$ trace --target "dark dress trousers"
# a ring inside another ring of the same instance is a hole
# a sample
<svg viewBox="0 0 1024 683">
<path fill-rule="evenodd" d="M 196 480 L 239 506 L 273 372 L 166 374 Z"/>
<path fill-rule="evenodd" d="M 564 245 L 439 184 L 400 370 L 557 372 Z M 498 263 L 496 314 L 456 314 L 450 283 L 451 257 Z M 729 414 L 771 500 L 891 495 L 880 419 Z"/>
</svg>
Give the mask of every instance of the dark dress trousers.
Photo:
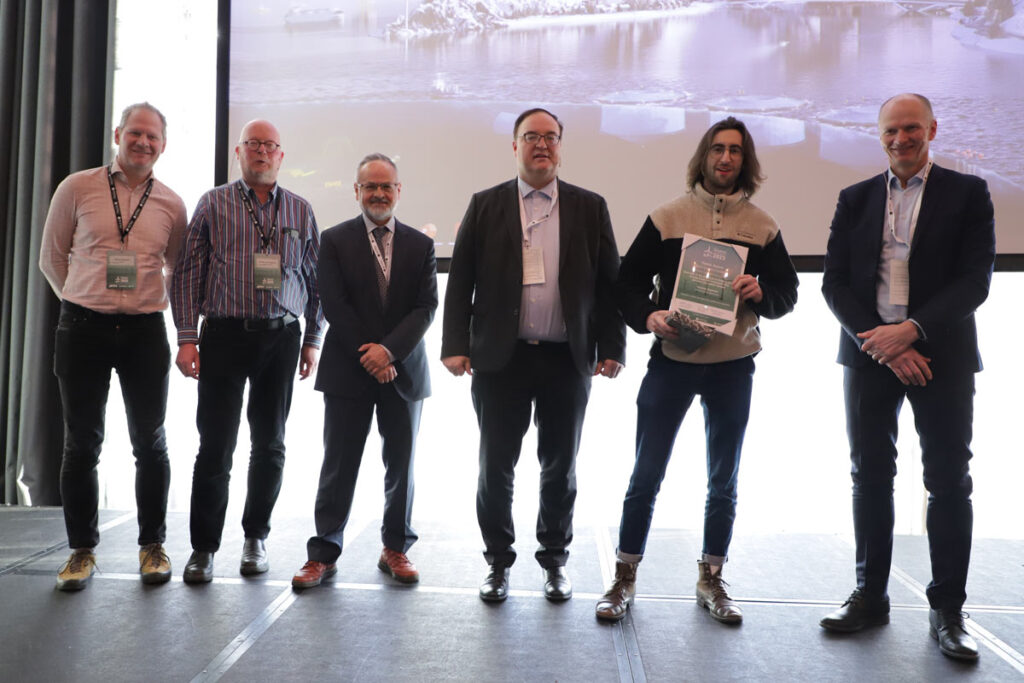
<svg viewBox="0 0 1024 683">
<path fill-rule="evenodd" d="M 413 228 L 396 221 L 386 302 L 382 304 L 377 282 L 376 264 L 362 215 L 326 230 L 321 237 L 319 269 L 320 298 L 329 325 L 314 387 L 325 394 L 324 456 L 315 507 L 316 535 L 307 542 L 308 559 L 332 564 L 342 551 L 344 529 L 350 513 L 358 470 L 374 411 L 382 441 L 382 455 L 385 468 L 385 507 L 381 532 L 383 546 L 404 554 L 418 538 L 410 525 L 414 486 L 413 473 L 415 445 L 423 399 L 430 395 L 430 381 L 423 338 L 433 318 L 438 302 L 434 241 Z M 381 385 L 360 365 L 360 345 L 378 342 L 393 353 L 397 379 Z"/>
<path fill-rule="evenodd" d="M 538 456 L 541 467 L 540 506 L 537 522 L 538 562 L 545 567 L 565 565 L 572 536 L 572 513 L 576 494 L 575 463 L 593 373 L 598 359 L 624 360 L 625 328 L 613 300 L 612 290 L 617 274 L 619 257 L 606 204 L 600 195 L 558 180 L 559 248 L 558 284 L 568 342 L 529 344 L 518 337 L 522 286 L 522 232 L 516 179 L 473 195 L 459 230 L 452 257 L 445 299 L 442 357 L 469 356 L 473 372 L 472 393 L 480 431 L 477 513 L 488 563 L 509 566 L 516 560 L 511 509 L 514 469 L 532 413 L 538 432 Z"/>
<path fill-rule="evenodd" d="M 852 466 L 857 582 L 872 597 L 885 598 L 892 557 L 897 420 L 904 396 L 911 402 L 921 446 L 924 484 L 929 493 L 926 519 L 932 570 L 927 595 L 932 608 L 959 608 L 965 600 L 973 521 L 969 467 L 973 414 L 974 374 L 983 368 L 978 348 L 974 312 L 988 295 L 995 253 L 993 208 L 985 181 L 933 165 L 925 186 L 920 211 L 909 254 L 910 291 L 907 315 L 918 323 L 925 336 L 913 346 L 928 359 L 934 378 L 923 387 L 904 386 L 889 368 L 876 364 L 860 348 L 862 341 L 855 335 L 883 324 L 876 307 L 876 289 L 886 211 L 886 175 L 879 175 L 841 191 L 828 242 L 822 290 L 827 302 L 842 326 L 838 360 L 844 367 L 844 389 Z"/>
</svg>

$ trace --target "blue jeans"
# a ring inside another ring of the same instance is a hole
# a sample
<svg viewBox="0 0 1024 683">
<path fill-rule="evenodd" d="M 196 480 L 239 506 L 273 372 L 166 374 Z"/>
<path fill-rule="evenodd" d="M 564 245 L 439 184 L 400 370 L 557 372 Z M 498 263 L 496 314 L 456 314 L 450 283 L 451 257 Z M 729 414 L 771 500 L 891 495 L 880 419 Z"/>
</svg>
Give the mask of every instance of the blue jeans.
<svg viewBox="0 0 1024 683">
<path fill-rule="evenodd" d="M 170 471 L 164 424 L 169 381 L 170 351 L 162 312 L 135 315 L 99 313 L 66 301 L 62 303 L 55 339 L 54 369 L 58 380 L 63 408 L 65 432 L 60 487 L 69 546 L 74 549 L 95 547 L 99 543 L 98 514 L 99 491 L 97 467 L 105 434 L 105 415 L 112 369 L 117 372 L 125 406 L 129 436 L 135 459 L 135 485 L 139 529 L 138 544 L 143 545 L 165 541 L 166 516 Z"/>
<path fill-rule="evenodd" d="M 738 472 L 743 440 L 748 419 L 754 369 L 753 357 L 713 364 L 692 364 L 672 361 L 656 351 L 650 360 L 637 399 L 636 461 L 624 502 L 619 537 L 619 553 L 641 557 L 646 545 L 655 503 L 668 464 L 679 427 L 695 396 L 699 394 L 704 411 L 707 446 L 707 491 L 703 538 L 703 560 L 722 565 L 727 557 L 735 517 Z"/>
</svg>

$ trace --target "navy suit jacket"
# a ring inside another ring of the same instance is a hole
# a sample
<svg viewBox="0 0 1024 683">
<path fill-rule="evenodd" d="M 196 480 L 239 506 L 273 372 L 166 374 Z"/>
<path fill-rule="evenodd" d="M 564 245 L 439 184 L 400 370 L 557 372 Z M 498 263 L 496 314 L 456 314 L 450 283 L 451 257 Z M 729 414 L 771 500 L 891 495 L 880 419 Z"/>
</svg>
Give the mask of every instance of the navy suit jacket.
<svg viewBox="0 0 1024 683">
<path fill-rule="evenodd" d="M 434 245 L 430 238 L 397 220 L 392 243 L 392 262 L 386 307 L 381 304 L 376 276 L 375 261 L 362 215 L 324 231 L 321 236 L 319 271 L 320 298 L 329 327 L 323 346 L 315 388 L 329 394 L 353 398 L 369 396 L 378 383 L 359 363 L 361 355 L 357 348 L 367 343 L 382 343 L 394 356 L 397 376 L 393 383 L 400 396 L 409 402 L 430 396 L 431 387 L 423 338 L 433 318 L 438 302 Z"/>
<path fill-rule="evenodd" d="M 920 325 L 926 337 L 913 345 L 922 355 L 932 359 L 933 372 L 942 368 L 970 372 L 981 371 L 974 312 L 987 297 L 995 258 L 994 213 L 987 185 L 982 179 L 933 165 L 925 187 L 919 217 L 909 253 L 910 296 L 907 315 Z M 855 335 L 883 324 L 876 307 L 877 276 L 886 216 L 886 174 L 882 174 L 844 189 L 839 196 L 826 252 L 822 290 L 828 304 L 842 325 L 838 362 L 853 368 L 873 362 L 860 348 L 862 341 Z"/>
<path fill-rule="evenodd" d="M 446 292 L 441 357 L 470 356 L 472 369 L 488 372 L 500 371 L 511 358 L 518 338 L 522 285 L 522 230 L 516 178 L 474 195 L 462 221 L 454 246 Z M 560 253 L 558 281 L 569 346 L 577 369 L 583 375 L 592 375 L 598 358 L 624 362 L 625 327 L 612 296 L 620 260 L 606 203 L 600 195 L 558 180 L 558 197 Z"/>
</svg>

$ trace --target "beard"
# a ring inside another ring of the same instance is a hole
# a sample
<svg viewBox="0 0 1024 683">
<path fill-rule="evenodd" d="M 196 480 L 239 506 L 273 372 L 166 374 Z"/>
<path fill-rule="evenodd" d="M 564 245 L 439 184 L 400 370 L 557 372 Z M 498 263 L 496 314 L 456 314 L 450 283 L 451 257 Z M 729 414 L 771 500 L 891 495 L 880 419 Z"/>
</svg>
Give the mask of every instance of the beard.
<svg viewBox="0 0 1024 683">
<path fill-rule="evenodd" d="M 383 224 L 389 221 L 393 213 L 394 205 L 386 202 L 371 202 L 363 202 L 363 210 L 370 219 L 376 223 Z"/>
</svg>

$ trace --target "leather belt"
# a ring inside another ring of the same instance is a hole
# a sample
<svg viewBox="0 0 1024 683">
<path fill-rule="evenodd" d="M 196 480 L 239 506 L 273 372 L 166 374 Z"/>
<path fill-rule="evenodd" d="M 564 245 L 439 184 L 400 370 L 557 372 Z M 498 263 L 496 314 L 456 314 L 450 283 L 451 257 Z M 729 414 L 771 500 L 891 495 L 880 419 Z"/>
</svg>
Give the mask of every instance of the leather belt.
<svg viewBox="0 0 1024 683">
<path fill-rule="evenodd" d="M 253 319 L 231 318 L 216 318 L 206 319 L 206 324 L 212 327 L 216 327 L 240 329 L 248 332 L 259 331 L 267 331 L 281 329 L 298 320 L 295 315 L 287 314 L 283 316 L 275 318 L 261 318 Z"/>
</svg>

